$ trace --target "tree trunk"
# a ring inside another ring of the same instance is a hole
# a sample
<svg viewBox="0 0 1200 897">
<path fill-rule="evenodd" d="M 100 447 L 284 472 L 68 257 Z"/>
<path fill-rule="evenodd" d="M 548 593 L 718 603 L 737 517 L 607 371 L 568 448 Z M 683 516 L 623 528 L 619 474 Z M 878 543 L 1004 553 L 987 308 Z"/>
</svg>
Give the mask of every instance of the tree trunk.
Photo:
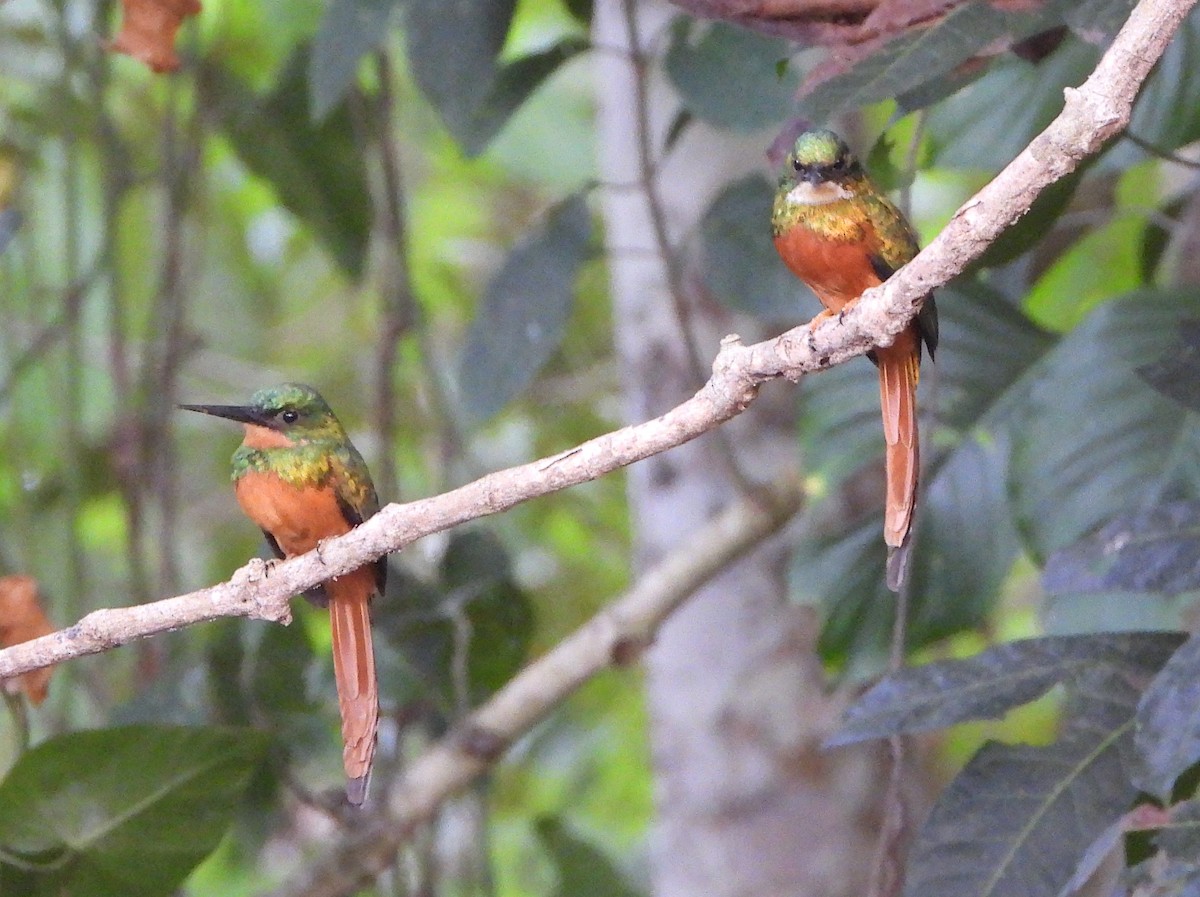
<svg viewBox="0 0 1200 897">
<path fill-rule="evenodd" d="M 840 707 L 829 699 L 815 649 L 818 622 L 812 609 L 789 605 L 784 591 L 788 547 L 786 533 L 721 574 L 670 619 L 646 657 L 657 815 L 653 842 L 652 877 L 657 897 L 725 897 L 729 895 L 859 895 L 865 892 L 875 847 L 886 768 L 882 750 L 868 748 L 822 753 L 818 744 L 835 723 Z M 631 468 L 629 486 L 638 562 L 643 567 L 681 544 L 740 489 L 719 439 L 724 438 L 751 479 L 761 483 L 798 464 L 793 418 L 794 387 L 772 383 L 751 410 L 717 433 Z M 616 334 L 629 422 L 646 420 L 688 397 L 699 385 L 689 364 L 645 192 L 611 188 L 604 192 Z M 762 166 L 770 134 L 739 138 L 693 123 L 658 169 L 657 180 L 672 241 L 689 232 L 719 187 L 748 170 Z M 609 184 L 626 185 L 639 180 L 638 105 L 634 65 L 609 51 L 598 58 L 598 139 L 602 177 Z M 720 336 L 735 329 L 735 321 L 689 286 L 684 276 L 685 297 L 704 365 L 712 362 Z M 629 49 L 630 37 L 623 0 L 602 0 L 596 5 L 594 35 L 597 46 Z M 648 75 L 651 144 L 657 153 L 679 104 L 662 77 L 653 68 Z M 663 3 L 634 3 L 643 45 L 659 35 L 672 10 Z M 747 341 L 755 335 L 745 322 L 738 322 Z"/>
</svg>

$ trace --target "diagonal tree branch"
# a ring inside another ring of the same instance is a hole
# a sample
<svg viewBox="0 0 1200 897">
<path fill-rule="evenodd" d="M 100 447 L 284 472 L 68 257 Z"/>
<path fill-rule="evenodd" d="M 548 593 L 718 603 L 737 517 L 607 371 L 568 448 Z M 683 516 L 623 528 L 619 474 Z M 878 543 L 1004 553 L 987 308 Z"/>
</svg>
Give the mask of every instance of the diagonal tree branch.
<svg viewBox="0 0 1200 897">
<path fill-rule="evenodd" d="M 829 319 L 812 331 L 805 325 L 755 345 L 745 346 L 735 337 L 726 337 L 714 362 L 712 378 L 692 398 L 656 419 L 608 433 L 547 459 L 493 473 L 453 491 L 406 504 L 391 504 L 357 529 L 304 556 L 269 565 L 254 559 L 223 584 L 181 596 L 130 608 L 97 610 L 63 631 L 0 651 L 0 679 L 83 655 L 97 653 L 142 637 L 225 616 L 240 616 L 279 621 L 289 619 L 289 598 L 318 583 L 345 573 L 427 535 L 509 509 L 519 503 L 596 478 L 690 440 L 717 427 L 751 405 L 762 383 L 782 376 L 792 381 L 892 341 L 929 293 L 958 274 L 1028 210 L 1043 188 L 1068 174 L 1127 125 L 1138 90 L 1195 0 L 1141 0 L 1087 81 L 1078 88 L 1066 88 L 1064 110 L 1018 157 L 957 211 L 945 229 L 919 255 L 883 285 L 867 292 L 844 316 Z"/>
<path fill-rule="evenodd" d="M 279 890 L 275 897 L 333 897 L 354 893 L 394 862 L 397 849 L 410 837 L 415 826 L 428 819 L 448 796 L 462 789 L 494 763 L 514 740 L 525 733 L 592 677 L 609 666 L 634 663 L 666 617 L 715 574 L 771 536 L 801 508 L 805 494 L 797 479 L 772 484 L 732 504 L 698 531 L 688 543 L 643 576 L 635 586 L 514 677 L 487 702 L 475 710 L 446 737 L 416 758 L 390 792 L 388 811 L 366 818 L 316 865 Z"/>
</svg>

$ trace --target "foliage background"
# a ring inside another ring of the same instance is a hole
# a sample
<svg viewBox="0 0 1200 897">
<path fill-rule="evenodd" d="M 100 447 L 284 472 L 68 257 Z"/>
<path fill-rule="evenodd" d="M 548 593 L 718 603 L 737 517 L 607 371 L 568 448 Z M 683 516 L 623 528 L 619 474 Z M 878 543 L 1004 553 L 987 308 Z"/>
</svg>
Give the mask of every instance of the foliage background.
<svg viewBox="0 0 1200 897">
<path fill-rule="evenodd" d="M 0 16 L 0 565 L 38 576 L 51 618 L 65 626 L 93 608 L 138 603 L 221 580 L 262 546 L 233 503 L 227 469 L 237 432 L 174 412 L 176 401 L 236 401 L 261 385 L 294 378 L 318 385 L 351 431 L 386 502 L 434 494 L 490 470 L 553 453 L 622 423 L 633 397 L 616 356 L 609 276 L 614 259 L 645 250 L 602 242 L 600 203 L 630 186 L 599 181 L 596 58 L 614 48 L 588 47 L 590 8 L 546 0 L 445 5 L 428 0 L 283 4 L 214 0 L 181 33 L 182 73 L 162 78 L 100 46 L 119 15 L 112 3 L 7 0 Z M 1193 379 L 1197 212 L 1193 142 L 1200 137 L 1200 20 L 1191 16 L 1144 92 L 1127 138 L 1047 194 L 972 274 L 939 295 L 944 344 L 923 385 L 927 462 L 908 647 L 924 658 L 965 655 L 1012 636 L 1183 627 L 1196 589 L 1194 523 L 1199 480 Z M 23 762 L 0 785 L 0 843 L 57 872 L 0 865 L 0 882 L 22 893 L 67 886 L 84 893 L 167 893 L 186 878 L 188 894 L 256 893 L 292 872 L 344 822 L 327 810 L 340 778 L 328 640 L 320 614 L 300 607 L 296 626 L 218 622 L 59 668 L 47 704 L 31 714 L 31 754 L 17 701 L 0 731 L 2 766 Z M 759 149 L 671 248 L 694 302 L 714 307 L 735 328 L 785 329 L 817 309 L 774 258 L 764 226 L 772 187 L 767 148 L 787 118 L 834 119 L 908 205 L 924 238 L 1059 111 L 1062 87 L 1086 76 L 1129 3 L 1049 4 L 1002 16 L 977 3 L 816 85 L 817 51 L 682 13 L 647 38 L 647 67 L 678 109 L 652 149 L 667 159 L 689 129 L 714 128 Z M 378 779 L 384 783 L 422 745 L 633 581 L 639 548 L 622 477 L 612 476 L 417 546 L 394 560 L 388 599 L 376 611 L 387 716 Z M 648 890 L 656 860 L 647 847 L 656 788 L 639 672 L 604 673 L 513 750 L 482 787 L 452 802 L 381 884 L 399 893 L 606 894 Z M 892 619 L 878 538 L 876 386 L 862 364 L 847 364 L 806 382 L 782 401 L 795 416 L 795 464 L 810 485 L 810 506 L 788 535 L 790 599 L 820 617 L 824 669 L 850 683 L 881 669 Z M 987 735 L 1050 740 L 1058 702 L 1053 696 L 999 723 L 975 724 L 921 750 L 930 789 L 942 783 Z M 114 824 L 100 833 L 83 825 L 80 804 L 46 790 L 98 756 L 118 789 L 82 783 Z M 1022 50 L 959 66 L 995 41 L 959 42 L 965 16 Z M 145 802 L 169 819 L 197 802 L 216 819 L 207 835 L 165 826 Z M 24 831 L 13 808 L 37 805 L 61 839 Z M 1096 553 L 1116 541 L 1144 546 L 1141 557 Z"/>
</svg>

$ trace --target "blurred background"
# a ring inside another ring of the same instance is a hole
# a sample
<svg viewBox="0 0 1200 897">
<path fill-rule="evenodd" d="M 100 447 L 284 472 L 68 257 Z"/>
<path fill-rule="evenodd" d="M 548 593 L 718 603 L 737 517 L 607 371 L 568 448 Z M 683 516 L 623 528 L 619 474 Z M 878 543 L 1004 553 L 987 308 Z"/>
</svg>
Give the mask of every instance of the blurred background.
<svg viewBox="0 0 1200 897">
<path fill-rule="evenodd" d="M 83 0 L 5 0 L 0 14 L 0 572 L 34 576 L 46 615 L 61 628 L 94 609 L 145 603 L 220 582 L 263 548 L 259 531 L 238 512 L 228 475 L 238 428 L 174 410 L 177 402 L 239 403 L 260 387 L 292 379 L 317 386 L 348 428 L 385 503 L 426 497 L 667 411 L 702 386 L 724 333 L 756 341 L 803 322 L 820 307 L 777 261 L 768 229 L 780 134 L 797 121 L 835 124 L 907 210 L 924 242 L 1060 110 L 1063 89 L 1088 75 L 1130 3 L 1045 3 L 1018 10 L 955 3 L 933 20 L 903 20 L 863 43 L 864 13 L 828 20 L 801 2 L 786 21 L 720 4 L 560 0 L 205 1 L 174 36 L 169 4 Z M 382 804 L 403 765 L 505 681 L 690 540 L 728 503 L 787 478 L 804 481 L 805 508 L 786 529 L 719 576 L 670 621 L 642 664 L 600 674 L 520 743 L 476 789 L 448 803 L 367 893 L 543 895 L 858 893 L 880 824 L 885 758 L 873 747 L 818 753 L 849 695 L 885 664 L 894 605 L 884 586 L 877 380 L 864 360 L 792 384 L 772 383 L 738 420 L 679 450 L 412 546 L 393 559 L 387 598 L 374 609 L 385 720 L 373 788 Z M 1017 635 L 1181 626 L 1192 598 L 1200 459 L 1194 418 L 1195 316 L 1200 19 L 1190 16 L 1139 101 L 1130 133 L 1052 189 L 968 274 L 939 294 L 943 346 L 922 380 L 925 470 L 907 647 L 916 659 L 962 656 Z M 0 864 L 11 893 L 252 895 L 292 878 L 353 822 L 338 814 L 340 748 L 326 615 L 298 601 L 292 627 L 234 620 L 202 625 L 59 666 L 38 709 L 14 697 L 0 723 L 0 769 L 39 743 L 44 771 L 0 784 L 0 844 L 23 844 L 13 828 L 47 781 L 68 782 L 82 765 L 116 787 L 82 778 L 75 796 L 46 801 L 71 829 L 85 807 L 135 822 L 135 848 L 103 835 L 75 840 L 62 878 Z M 985 737 L 1052 738 L 1057 703 L 1052 697 L 1006 718 L 914 744 L 903 787 L 921 809 Z M 1135 534 L 1154 556 L 1100 574 L 1092 562 L 1098 546 Z M 204 810 L 210 822 L 181 832 L 123 806 L 133 795 L 169 818 Z M 203 794 L 137 790 L 193 770 Z M 113 37 L 148 16 L 151 38 Z M 86 729 L 98 742 L 55 742 Z M 64 848 L 36 841 L 42 859 Z"/>
</svg>

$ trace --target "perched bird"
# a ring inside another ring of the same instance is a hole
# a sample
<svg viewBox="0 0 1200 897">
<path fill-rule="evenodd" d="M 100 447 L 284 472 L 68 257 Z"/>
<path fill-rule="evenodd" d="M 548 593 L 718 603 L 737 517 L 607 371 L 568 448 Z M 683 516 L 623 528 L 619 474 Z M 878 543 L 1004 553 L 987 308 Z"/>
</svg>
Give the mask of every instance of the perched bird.
<svg viewBox="0 0 1200 897">
<path fill-rule="evenodd" d="M 904 217 L 871 180 L 842 139 L 829 130 L 812 130 L 799 135 L 786 161 L 773 203 L 772 226 L 775 246 L 788 268 L 811 288 L 825 308 L 812 325 L 833 314 L 840 314 L 869 288 L 879 285 L 916 255 L 918 247 L 914 233 Z M 891 346 L 877 347 L 868 355 L 878 368 L 886 452 L 886 492 L 884 536 L 889 549 L 888 586 L 896 591 L 902 586 L 918 481 L 919 448 L 916 400 L 922 342 L 933 358 L 938 339 L 937 313 L 933 297 L 929 296 L 912 322 L 898 334 Z"/>
<path fill-rule="evenodd" d="M 324 399 L 311 386 L 289 383 L 256 391 L 247 405 L 180 405 L 184 409 L 238 421 L 245 425 L 245 438 L 232 457 L 235 494 L 244 513 L 261 528 L 274 553 L 281 558 L 299 555 L 314 549 L 322 540 L 346 533 L 378 511 L 379 503 L 367 466 Z M 308 595 L 320 605 L 328 605 L 331 623 L 334 670 L 342 722 L 343 756 L 349 802 L 358 806 L 364 801 L 375 746 L 378 720 L 378 695 L 369 612 L 370 599 L 385 592 L 386 558 L 326 582 Z"/>
</svg>

